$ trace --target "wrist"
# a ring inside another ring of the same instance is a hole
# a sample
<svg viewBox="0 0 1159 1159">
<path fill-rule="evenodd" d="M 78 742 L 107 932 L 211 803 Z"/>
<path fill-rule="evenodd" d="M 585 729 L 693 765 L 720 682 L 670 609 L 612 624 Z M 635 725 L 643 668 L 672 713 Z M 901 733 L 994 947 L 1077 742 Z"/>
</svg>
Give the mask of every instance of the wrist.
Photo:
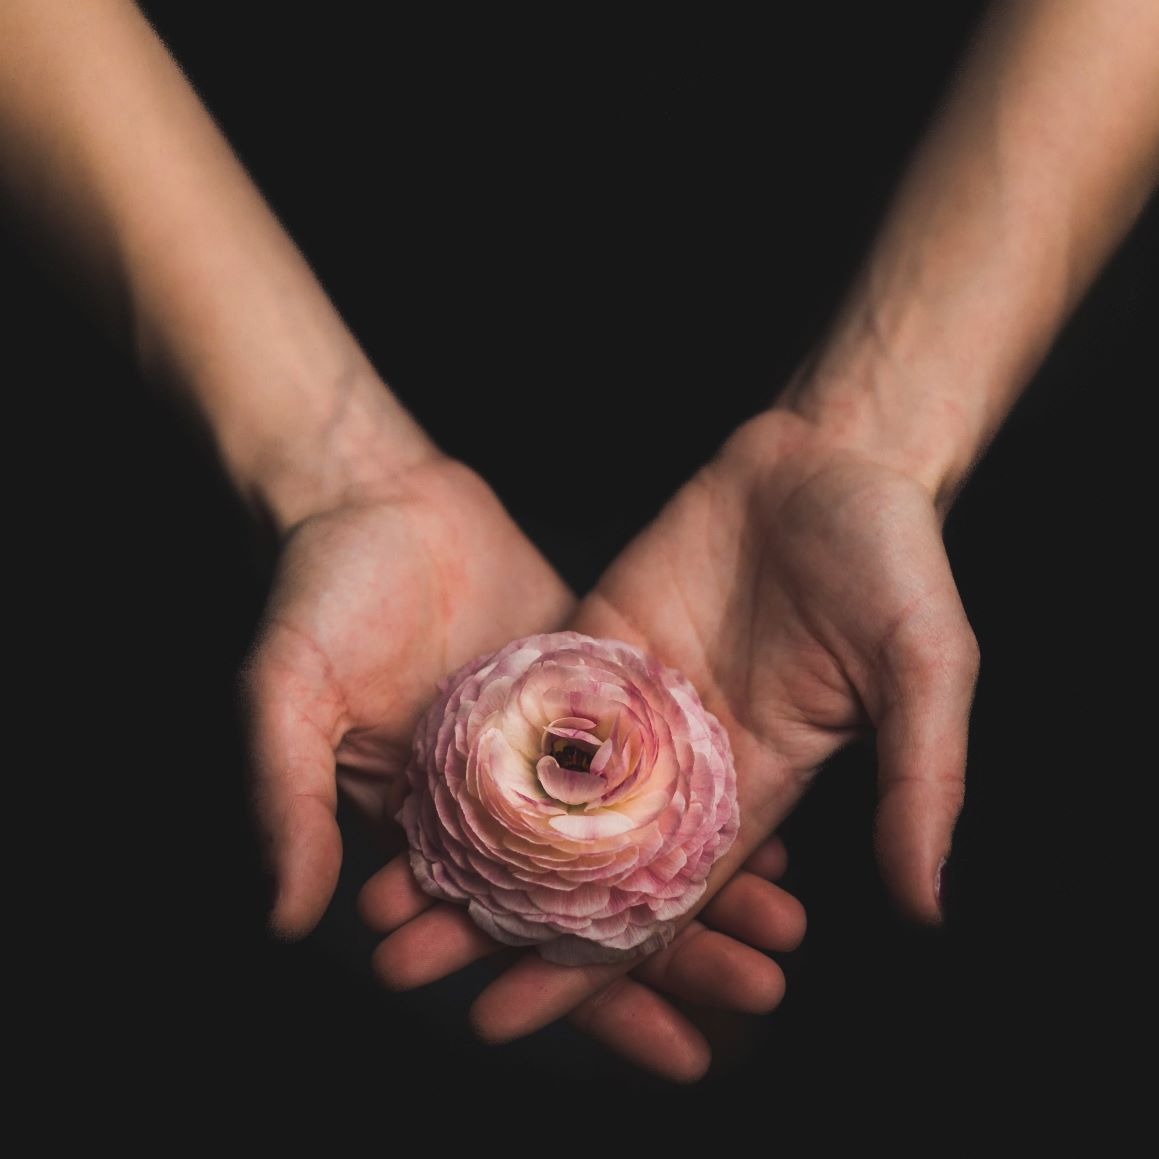
<svg viewBox="0 0 1159 1159">
<path fill-rule="evenodd" d="M 246 505 L 281 537 L 309 517 L 345 504 L 374 501 L 398 494 L 402 477 L 412 468 L 440 457 L 439 450 L 368 365 L 340 377 L 326 394 L 303 412 L 285 414 L 283 423 L 262 424 L 260 437 L 222 453 L 229 474 Z"/>
<path fill-rule="evenodd" d="M 244 327 L 239 325 L 228 293 L 216 291 L 202 298 L 189 292 L 190 279 L 177 281 L 186 292 L 142 294 L 134 325 L 137 362 L 146 378 L 167 383 L 189 403 L 209 433 L 224 472 L 251 513 L 281 536 L 308 517 L 343 503 L 390 493 L 391 480 L 422 460 L 438 457 L 437 448 L 384 384 L 311 277 L 297 269 L 287 292 L 274 293 L 260 276 L 251 284 Z"/>
<path fill-rule="evenodd" d="M 1040 329 L 1024 318 L 1019 327 L 1004 326 L 994 317 L 991 301 L 1005 298 L 1011 286 L 997 277 L 977 280 L 999 283 L 989 295 L 952 285 L 919 293 L 898 290 L 892 269 L 883 276 L 871 263 L 818 352 L 801 366 L 774 406 L 804 418 L 825 439 L 913 478 L 924 488 L 944 516 L 1004 418 L 1038 356 L 1038 341 L 1031 342 L 1024 331 Z"/>
<path fill-rule="evenodd" d="M 853 343 L 847 347 L 831 345 L 801 366 L 771 409 L 790 413 L 807 423 L 815 438 L 877 462 L 917 481 L 929 494 L 933 503 L 945 514 L 956 496 L 981 448 L 981 435 L 952 394 L 937 390 L 937 382 L 946 378 L 931 372 L 915 375 L 903 361 Z"/>
<path fill-rule="evenodd" d="M 789 479 L 806 478 L 818 470 L 855 461 L 872 465 L 908 479 L 926 493 L 931 506 L 943 519 L 968 473 L 969 462 L 964 467 L 951 429 L 932 422 L 920 426 L 912 417 L 900 427 L 888 420 L 888 409 L 875 393 L 875 380 L 868 369 L 839 378 L 820 376 L 816 363 L 806 363 L 772 406 L 741 425 L 729 438 L 714 461 L 714 467 L 743 488 L 766 492 L 775 473 Z"/>
</svg>

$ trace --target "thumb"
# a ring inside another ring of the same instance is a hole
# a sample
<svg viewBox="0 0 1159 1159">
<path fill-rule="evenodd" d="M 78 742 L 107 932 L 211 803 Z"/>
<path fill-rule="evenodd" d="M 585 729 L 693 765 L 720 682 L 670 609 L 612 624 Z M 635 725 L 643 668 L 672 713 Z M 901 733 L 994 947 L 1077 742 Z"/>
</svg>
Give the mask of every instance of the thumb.
<svg viewBox="0 0 1159 1159">
<path fill-rule="evenodd" d="M 312 666 L 297 647 L 275 637 L 265 639 L 243 674 L 243 693 L 251 763 L 253 807 L 265 847 L 267 865 L 274 879 L 274 899 L 269 918 L 271 931 L 285 939 L 305 937 L 321 919 L 336 887 L 342 852 L 340 832 L 336 820 L 336 761 L 330 735 L 337 724 L 337 712 L 319 712 L 328 701 L 312 676 Z M 332 714 L 334 720 L 318 719 Z"/>
<path fill-rule="evenodd" d="M 907 646 L 898 638 L 885 659 L 886 694 L 876 699 L 880 707 L 876 715 L 879 797 L 875 828 L 875 844 L 879 865 L 889 891 L 906 914 L 934 925 L 943 918 L 939 894 L 942 865 L 949 853 L 954 826 L 963 802 L 969 716 L 978 669 L 978 648 L 962 613 L 961 624 L 947 632 L 926 633 L 921 642 Z"/>
</svg>

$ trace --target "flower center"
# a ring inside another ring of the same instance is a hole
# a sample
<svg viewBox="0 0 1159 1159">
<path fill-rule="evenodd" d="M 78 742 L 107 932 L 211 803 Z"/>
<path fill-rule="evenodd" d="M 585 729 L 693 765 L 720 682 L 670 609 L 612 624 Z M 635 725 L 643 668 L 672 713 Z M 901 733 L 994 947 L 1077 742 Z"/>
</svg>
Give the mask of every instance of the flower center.
<svg viewBox="0 0 1159 1159">
<path fill-rule="evenodd" d="M 563 769 L 588 773 L 594 753 L 578 746 L 575 742 L 552 736 L 548 753 L 554 757 Z"/>
<path fill-rule="evenodd" d="M 604 772 L 608 751 L 597 764 L 597 757 L 608 745 L 595 731 L 598 723 L 586 717 L 561 717 L 552 721 L 543 732 L 541 744 L 542 752 L 535 765 L 539 786 L 549 797 L 569 810 L 587 807 L 604 796 L 608 789 L 608 782 Z"/>
<path fill-rule="evenodd" d="M 542 751 L 544 755 L 552 757 L 562 769 L 574 772 L 589 773 L 593 759 L 603 742 L 592 730 L 597 727 L 595 721 L 582 717 L 561 717 L 552 721 L 544 731 L 542 738 Z"/>
</svg>

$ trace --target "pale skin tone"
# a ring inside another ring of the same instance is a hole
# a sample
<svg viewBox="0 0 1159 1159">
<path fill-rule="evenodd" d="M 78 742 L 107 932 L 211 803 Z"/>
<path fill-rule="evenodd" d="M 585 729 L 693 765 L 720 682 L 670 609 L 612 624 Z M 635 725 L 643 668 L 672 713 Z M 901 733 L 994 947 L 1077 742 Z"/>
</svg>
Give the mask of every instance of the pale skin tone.
<svg viewBox="0 0 1159 1159">
<path fill-rule="evenodd" d="M 342 853 L 334 806 L 341 789 L 379 826 L 392 815 L 414 723 L 443 674 L 517 636 L 561 627 L 573 612 L 574 597 L 473 471 L 443 455 L 384 386 L 153 31 L 127 0 L 5 0 L 0 6 L 0 154 L 5 192 L 26 221 L 69 256 L 114 330 L 133 346 L 143 371 L 179 393 L 211 434 L 225 471 L 247 504 L 283 541 L 277 580 L 245 677 L 257 813 L 267 840 L 277 888 L 270 924 L 281 937 L 301 937 L 315 925 L 332 895 Z M 778 948 L 797 944 L 805 926 L 800 905 L 768 880 L 784 869 L 784 849 L 773 839 L 736 880 L 733 909 L 722 908 L 712 937 L 670 955 L 678 970 L 661 983 L 674 993 L 696 992 L 680 975 L 729 977 L 716 993 L 719 1004 L 744 1010 L 771 1008 L 784 988 L 779 969 L 745 942 L 752 928 Z M 584 1027 L 613 1049 L 661 1070 L 677 1014 L 655 990 L 642 990 L 630 1013 L 636 1028 L 591 1018 Z M 737 959 L 763 967 L 757 987 Z"/>
<path fill-rule="evenodd" d="M 305 934 L 332 896 L 342 849 L 333 809 L 340 788 L 377 821 L 389 812 L 414 721 L 447 670 L 516 636 L 565 626 L 638 643 L 687 673 L 728 728 L 737 756 L 743 833 L 713 873 L 706 904 L 666 951 L 627 966 L 565 969 L 527 953 L 479 995 L 471 1019 L 485 1038 L 510 1039 L 563 1015 L 637 1063 L 679 1081 L 697 1078 L 708 1065 L 708 1043 L 660 991 L 741 1010 L 770 1010 L 784 990 L 780 970 L 761 950 L 791 949 L 805 931 L 800 904 L 770 881 L 783 869 L 784 851 L 771 835 L 825 757 L 862 729 L 876 729 L 881 789 L 876 839 L 884 877 L 898 904 L 918 921 L 938 922 L 937 880 L 962 797 L 968 713 L 978 656 L 939 537 L 949 504 L 1068 313 L 1141 207 L 1155 180 L 1159 148 L 1159 11 L 1149 0 L 1081 0 L 1003 5 L 989 24 L 904 180 L 865 266 L 824 344 L 773 410 L 745 425 L 616 561 L 580 606 L 475 473 L 441 455 L 380 381 L 156 37 L 126 0 L 6 0 L 0 7 L 0 153 L 15 204 L 75 257 L 149 372 L 181 391 L 213 436 L 225 469 L 245 499 L 285 539 L 278 578 L 246 675 L 258 815 L 267 834 L 278 888 L 271 922 L 286 937 Z M 404 987 L 430 981 L 496 948 L 455 908 L 430 902 L 396 860 L 365 886 L 362 913 L 386 937 L 375 958 L 385 982 Z"/>
<path fill-rule="evenodd" d="M 1102 2 L 1000 4 L 992 13 L 940 115 L 914 158 L 859 277 L 824 343 L 771 410 L 746 424 L 610 567 L 570 621 L 579 630 L 630 639 L 686 672 L 727 727 L 736 750 L 743 829 L 736 848 L 713 870 L 709 896 L 794 805 L 820 763 L 850 737 L 871 727 L 876 733 L 880 794 L 875 837 L 883 877 L 900 906 L 919 921 L 940 922 L 939 875 L 963 796 L 968 718 L 979 655 L 941 543 L 941 525 L 952 501 L 1078 298 L 1154 189 L 1159 159 L 1159 8 L 1145 0 Z M 595 1019 L 626 1020 L 640 987 L 620 966 L 599 967 L 582 976 L 529 955 L 481 994 L 471 1013 L 480 1034 L 498 1040 L 518 1037 L 575 1008 Z M 408 942 L 441 949 L 446 971 L 489 949 L 459 913 L 416 892 L 404 861 L 395 861 L 368 883 L 362 898 L 367 919 L 387 934 L 376 961 L 387 984 L 408 985 Z M 671 1077 L 694 1077 L 706 1065 L 707 1047 L 693 1025 L 672 1023 Z M 423 979 L 438 976 L 438 958 L 430 953 Z"/>
</svg>

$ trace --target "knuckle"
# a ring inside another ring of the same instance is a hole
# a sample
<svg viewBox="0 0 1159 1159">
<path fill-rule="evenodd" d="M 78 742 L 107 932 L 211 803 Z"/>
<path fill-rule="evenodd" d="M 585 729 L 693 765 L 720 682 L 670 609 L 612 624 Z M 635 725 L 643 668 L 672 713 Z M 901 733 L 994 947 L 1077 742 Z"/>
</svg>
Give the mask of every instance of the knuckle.
<svg viewBox="0 0 1159 1159">
<path fill-rule="evenodd" d="M 980 663 L 980 651 L 977 639 L 969 624 L 963 621 L 928 629 L 908 642 L 904 664 L 905 668 L 924 683 L 940 684 L 960 682 L 964 676 L 972 683 L 976 679 Z"/>
</svg>

